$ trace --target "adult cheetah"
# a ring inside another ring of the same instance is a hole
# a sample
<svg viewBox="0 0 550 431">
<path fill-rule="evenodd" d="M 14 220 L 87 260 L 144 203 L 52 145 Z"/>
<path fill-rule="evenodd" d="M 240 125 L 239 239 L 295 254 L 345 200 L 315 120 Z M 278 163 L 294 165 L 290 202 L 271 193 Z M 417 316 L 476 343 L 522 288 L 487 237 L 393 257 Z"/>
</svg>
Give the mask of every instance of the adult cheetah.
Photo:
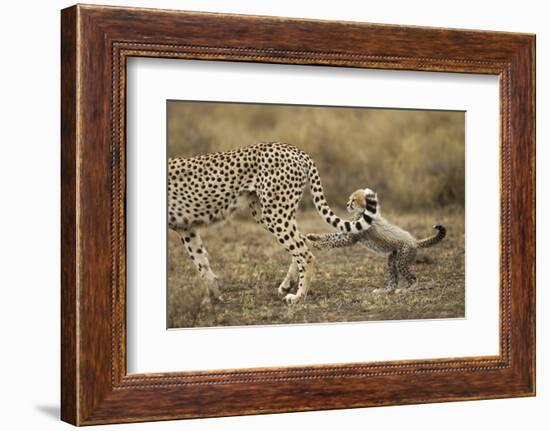
<svg viewBox="0 0 550 431">
<path fill-rule="evenodd" d="M 208 292 L 213 300 L 220 296 L 217 277 L 211 270 L 207 253 L 196 229 L 226 218 L 240 206 L 249 205 L 254 219 L 272 233 L 291 256 L 292 260 L 287 274 L 277 290 L 287 304 L 293 303 L 306 296 L 313 271 L 314 257 L 308 248 L 305 236 L 298 231 L 295 213 L 308 180 L 315 207 L 325 221 L 341 232 L 356 233 L 368 229 L 375 214 L 367 210 L 356 220 L 342 220 L 334 214 L 325 199 L 318 171 L 311 157 L 297 147 L 284 143 L 259 143 L 230 151 L 215 153 L 189 158 L 171 158 L 168 162 L 168 226 L 179 234 L 184 246 L 202 278 L 207 282 Z M 289 292 L 296 280 L 298 287 L 295 295 Z"/>
</svg>

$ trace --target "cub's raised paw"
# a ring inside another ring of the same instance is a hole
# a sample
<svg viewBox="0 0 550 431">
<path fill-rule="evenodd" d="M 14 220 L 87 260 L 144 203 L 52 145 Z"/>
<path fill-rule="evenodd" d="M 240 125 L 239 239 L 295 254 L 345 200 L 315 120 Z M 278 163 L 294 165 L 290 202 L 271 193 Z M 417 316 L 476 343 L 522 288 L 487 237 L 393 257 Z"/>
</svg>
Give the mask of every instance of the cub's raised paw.
<svg viewBox="0 0 550 431">
<path fill-rule="evenodd" d="M 364 192 L 365 192 L 365 200 L 366 204 L 365 213 L 370 217 L 374 219 L 379 217 L 379 205 L 377 195 L 373 190 L 367 188 Z"/>
<path fill-rule="evenodd" d="M 324 248 L 321 244 L 322 237 L 318 234 L 306 234 L 306 238 L 311 246 L 312 247 L 320 250 Z"/>
</svg>

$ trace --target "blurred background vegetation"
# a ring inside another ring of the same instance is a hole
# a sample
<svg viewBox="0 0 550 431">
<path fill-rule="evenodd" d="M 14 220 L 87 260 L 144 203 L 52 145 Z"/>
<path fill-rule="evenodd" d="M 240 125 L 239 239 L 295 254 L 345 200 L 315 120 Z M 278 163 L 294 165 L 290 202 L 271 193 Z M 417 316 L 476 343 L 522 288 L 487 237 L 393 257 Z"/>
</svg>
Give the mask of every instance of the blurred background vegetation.
<svg viewBox="0 0 550 431">
<path fill-rule="evenodd" d="M 382 209 L 390 207 L 394 210 L 412 210 L 451 206 L 464 207 L 465 179 L 465 112 L 333 107 L 168 101 L 168 157 L 187 157 L 236 148 L 263 141 L 278 141 L 290 143 L 306 151 L 315 161 L 318 167 L 329 204 L 335 208 L 343 208 L 349 194 L 358 188 L 371 187 L 379 193 Z M 311 199 L 306 195 L 301 204 L 302 209 L 312 208 Z"/>
</svg>

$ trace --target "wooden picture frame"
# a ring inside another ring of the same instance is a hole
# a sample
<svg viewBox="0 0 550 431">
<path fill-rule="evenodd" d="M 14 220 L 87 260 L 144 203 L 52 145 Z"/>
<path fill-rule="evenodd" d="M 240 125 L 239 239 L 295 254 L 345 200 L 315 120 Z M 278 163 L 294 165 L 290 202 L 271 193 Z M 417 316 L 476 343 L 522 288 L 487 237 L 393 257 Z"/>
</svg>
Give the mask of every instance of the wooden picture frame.
<svg viewBox="0 0 550 431">
<path fill-rule="evenodd" d="M 525 396 L 535 395 L 535 35 L 522 34 L 232 15 L 79 5 L 62 10 L 61 34 L 62 208 L 62 231 L 61 420 L 78 425 L 314 410 Z M 125 125 L 126 59 L 133 56 L 312 65 L 327 65 L 359 68 L 492 74 L 500 77 L 501 176 L 500 263 L 500 354 L 495 356 L 236 370 L 128 375 L 126 371 L 125 270 Z"/>
</svg>

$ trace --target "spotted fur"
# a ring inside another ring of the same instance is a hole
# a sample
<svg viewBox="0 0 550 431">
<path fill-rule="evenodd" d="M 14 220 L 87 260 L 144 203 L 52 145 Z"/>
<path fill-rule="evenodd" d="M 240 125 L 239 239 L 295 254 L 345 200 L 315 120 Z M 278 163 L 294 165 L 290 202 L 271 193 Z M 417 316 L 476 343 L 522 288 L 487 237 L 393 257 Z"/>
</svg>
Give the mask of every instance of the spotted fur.
<svg viewBox="0 0 550 431">
<path fill-rule="evenodd" d="M 286 276 L 278 290 L 287 303 L 293 303 L 307 293 L 314 266 L 314 257 L 308 248 L 305 236 L 300 233 L 296 224 L 295 213 L 307 182 L 309 182 L 314 204 L 322 219 L 341 232 L 356 233 L 369 229 L 375 213 L 367 210 L 353 220 L 343 220 L 336 216 L 329 206 L 324 196 L 319 174 L 314 162 L 306 153 L 294 146 L 282 143 L 260 143 L 231 151 L 215 153 L 189 158 L 171 158 L 168 163 L 168 226 L 180 234 L 184 246 L 200 274 L 207 282 L 210 295 L 217 299 L 220 294 L 216 275 L 212 272 L 205 248 L 197 232 L 197 228 L 225 219 L 241 206 L 248 205 L 255 220 L 266 228 L 291 255 L 292 262 Z M 289 293 L 291 286 L 297 281 L 298 286 L 296 294 Z"/>
<path fill-rule="evenodd" d="M 376 214 L 372 221 L 370 229 L 356 234 L 341 233 L 321 234 L 308 234 L 307 238 L 315 248 L 324 249 L 346 247 L 359 243 L 378 253 L 388 254 L 388 269 L 389 277 L 388 284 L 384 291 L 390 292 L 398 289 L 398 275 L 404 277 L 409 288 L 417 282 L 417 278 L 409 269 L 416 256 L 417 249 L 429 247 L 441 241 L 446 236 L 446 228 L 440 225 L 435 225 L 434 228 L 438 230 L 437 234 L 421 240 L 414 238 L 410 233 L 391 223 L 382 217 L 376 193 L 369 189 L 355 191 L 350 197 L 347 204 L 347 210 L 359 218 L 364 210 Z"/>
</svg>

